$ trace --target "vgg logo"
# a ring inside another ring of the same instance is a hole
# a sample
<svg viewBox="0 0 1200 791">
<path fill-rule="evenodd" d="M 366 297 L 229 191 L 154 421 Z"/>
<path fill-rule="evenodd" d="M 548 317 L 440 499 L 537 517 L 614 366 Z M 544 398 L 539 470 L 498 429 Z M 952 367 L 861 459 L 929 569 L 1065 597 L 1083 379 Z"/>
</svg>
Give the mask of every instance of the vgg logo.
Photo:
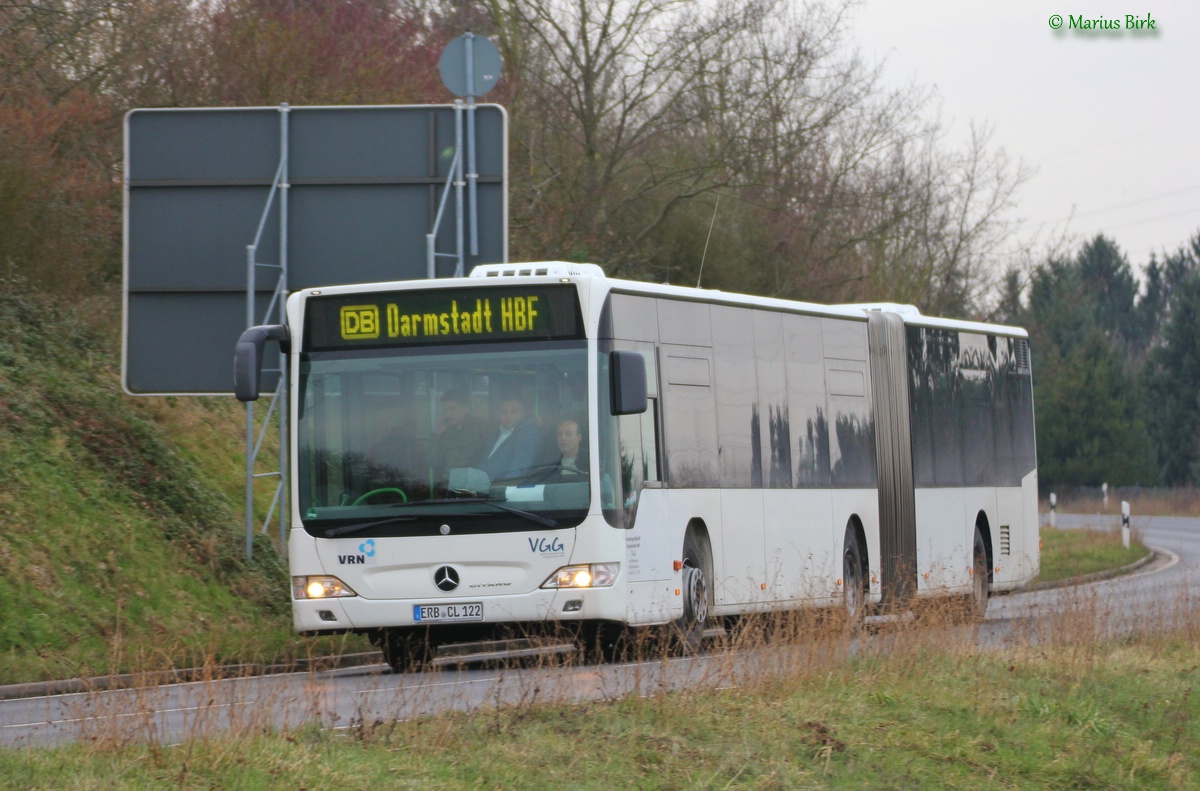
<svg viewBox="0 0 1200 791">
<path fill-rule="evenodd" d="M 552 540 L 544 538 L 540 539 L 534 538 L 529 538 L 528 541 L 530 546 L 531 552 L 542 554 L 551 554 L 562 553 L 564 550 L 564 546 L 560 539 L 556 538 Z"/>
</svg>

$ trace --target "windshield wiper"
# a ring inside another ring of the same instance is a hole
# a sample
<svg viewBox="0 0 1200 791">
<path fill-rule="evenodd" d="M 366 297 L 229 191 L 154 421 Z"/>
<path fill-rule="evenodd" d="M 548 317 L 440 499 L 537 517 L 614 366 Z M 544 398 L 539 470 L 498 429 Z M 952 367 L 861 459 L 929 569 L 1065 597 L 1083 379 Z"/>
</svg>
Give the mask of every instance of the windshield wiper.
<svg viewBox="0 0 1200 791">
<path fill-rule="evenodd" d="M 531 512 L 525 511 L 501 504 L 490 498 L 479 498 L 478 501 L 492 506 L 520 517 L 547 527 L 558 527 L 557 521 Z"/>
<path fill-rule="evenodd" d="M 330 538 L 348 535 L 366 530 L 381 525 L 397 522 L 411 521 L 417 518 L 414 516 L 393 516 L 385 519 L 375 520 L 370 522 L 345 525 L 328 530 L 325 534 L 325 538 Z"/>
</svg>

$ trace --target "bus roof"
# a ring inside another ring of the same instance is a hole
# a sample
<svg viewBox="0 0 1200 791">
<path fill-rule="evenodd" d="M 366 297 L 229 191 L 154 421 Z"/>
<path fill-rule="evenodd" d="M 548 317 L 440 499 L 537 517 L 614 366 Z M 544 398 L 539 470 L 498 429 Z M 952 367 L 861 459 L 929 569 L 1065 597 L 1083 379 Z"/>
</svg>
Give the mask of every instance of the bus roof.
<svg viewBox="0 0 1200 791">
<path fill-rule="evenodd" d="M 485 278 L 498 280 L 519 281 L 536 278 L 544 282 L 568 282 L 586 283 L 601 293 L 615 292 L 669 297 L 684 300 L 743 306 L 865 321 L 868 312 L 880 311 L 898 314 L 906 324 L 911 325 L 1028 338 L 1028 333 L 1023 328 L 990 323 L 925 316 L 916 306 L 894 303 L 863 303 L 830 305 L 693 287 L 609 278 L 601 267 L 595 264 L 558 261 L 542 261 L 502 264 L 484 264 L 475 267 L 466 278 L 449 278 L 432 282 L 425 280 L 339 286 L 320 289 L 304 289 L 302 293 L 346 293 L 358 290 L 409 289 L 463 285 L 468 281 Z"/>
<path fill-rule="evenodd" d="M 936 328 L 955 329 L 1019 337 L 1028 337 L 1027 331 L 1018 327 L 980 322 L 924 316 L 916 306 L 896 303 L 864 303 L 829 305 L 742 294 L 717 290 L 608 278 L 602 268 L 594 264 L 553 261 L 511 264 L 487 264 L 474 267 L 469 278 L 511 277 L 516 278 L 541 276 L 556 278 L 591 278 L 604 280 L 606 290 L 677 297 L 683 299 L 706 301 L 797 311 L 813 314 L 865 319 L 867 312 L 874 311 L 894 313 L 900 316 L 906 324 Z"/>
</svg>

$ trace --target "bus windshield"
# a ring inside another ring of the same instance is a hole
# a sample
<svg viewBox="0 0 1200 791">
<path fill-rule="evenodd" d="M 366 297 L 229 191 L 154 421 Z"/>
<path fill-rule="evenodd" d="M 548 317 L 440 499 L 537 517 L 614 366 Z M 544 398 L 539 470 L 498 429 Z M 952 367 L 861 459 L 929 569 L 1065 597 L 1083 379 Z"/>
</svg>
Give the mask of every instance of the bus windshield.
<svg viewBox="0 0 1200 791">
<path fill-rule="evenodd" d="M 569 340 L 494 344 L 479 346 L 316 352 L 301 357 L 297 449 L 300 516 L 306 530 L 315 536 L 364 535 L 421 535 L 435 533 L 449 520 L 456 532 L 544 529 L 577 525 L 586 514 L 590 500 L 590 464 L 586 434 L 588 405 L 586 341 Z"/>
</svg>

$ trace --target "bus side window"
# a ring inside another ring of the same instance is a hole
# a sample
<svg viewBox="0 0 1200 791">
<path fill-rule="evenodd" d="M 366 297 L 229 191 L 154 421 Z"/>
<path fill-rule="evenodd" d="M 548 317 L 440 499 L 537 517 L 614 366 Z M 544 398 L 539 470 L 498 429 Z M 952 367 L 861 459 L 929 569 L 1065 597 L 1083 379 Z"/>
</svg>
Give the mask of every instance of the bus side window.
<svg viewBox="0 0 1200 791">
<path fill-rule="evenodd" d="M 655 418 L 657 399 L 649 399 L 647 410 L 641 413 L 621 416 L 618 420 L 618 427 L 620 454 L 620 507 L 623 512 L 622 522 L 625 528 L 632 527 L 643 482 L 659 480 Z"/>
<path fill-rule="evenodd" d="M 661 481 L 661 470 L 658 454 L 657 425 L 657 399 L 651 397 L 648 401 L 648 409 L 640 415 L 641 421 L 642 454 L 643 462 L 643 481 Z"/>
</svg>

